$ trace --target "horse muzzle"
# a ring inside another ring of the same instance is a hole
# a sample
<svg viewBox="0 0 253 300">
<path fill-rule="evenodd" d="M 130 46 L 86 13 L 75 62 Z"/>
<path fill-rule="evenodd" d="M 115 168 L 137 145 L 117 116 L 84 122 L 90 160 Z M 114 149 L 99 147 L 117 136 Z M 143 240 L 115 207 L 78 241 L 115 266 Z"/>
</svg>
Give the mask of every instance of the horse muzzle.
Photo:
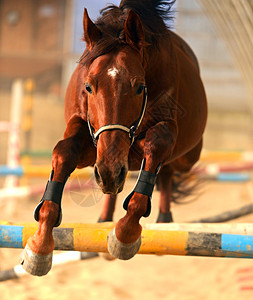
<svg viewBox="0 0 253 300">
<path fill-rule="evenodd" d="M 99 165 L 99 163 L 94 166 L 94 175 L 97 183 L 100 187 L 102 190 L 104 194 L 113 194 L 115 195 L 121 192 L 123 188 L 128 169 L 125 165 L 118 164 L 115 166 L 108 167 L 101 163 Z"/>
</svg>

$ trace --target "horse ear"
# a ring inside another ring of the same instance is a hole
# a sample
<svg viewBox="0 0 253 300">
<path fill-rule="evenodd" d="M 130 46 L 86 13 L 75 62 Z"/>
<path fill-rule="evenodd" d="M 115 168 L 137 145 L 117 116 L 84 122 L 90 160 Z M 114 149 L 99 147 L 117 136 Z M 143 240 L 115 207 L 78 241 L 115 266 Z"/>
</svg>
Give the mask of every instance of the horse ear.
<svg viewBox="0 0 253 300">
<path fill-rule="evenodd" d="M 134 11 L 130 10 L 124 25 L 125 35 L 126 42 L 132 46 L 133 46 L 138 49 L 136 50 L 141 50 L 145 45 L 145 37 L 144 30 L 142 24 L 142 23 L 139 17 Z"/>
<path fill-rule="evenodd" d="M 101 32 L 94 23 L 90 20 L 86 7 L 84 10 L 83 21 L 84 39 L 84 40 L 87 44 L 87 47 L 91 50 L 95 43 L 99 40 L 101 36 Z"/>
</svg>

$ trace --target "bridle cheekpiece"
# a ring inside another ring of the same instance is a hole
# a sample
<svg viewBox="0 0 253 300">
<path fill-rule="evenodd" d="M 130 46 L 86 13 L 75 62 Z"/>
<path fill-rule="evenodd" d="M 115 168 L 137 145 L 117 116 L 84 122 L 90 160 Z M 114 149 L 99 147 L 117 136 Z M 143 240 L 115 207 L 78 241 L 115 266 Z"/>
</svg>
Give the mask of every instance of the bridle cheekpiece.
<svg viewBox="0 0 253 300">
<path fill-rule="evenodd" d="M 143 102 L 142 109 L 140 115 L 140 116 L 136 122 L 129 128 L 123 125 L 117 124 L 113 124 L 105 125 L 100 128 L 95 133 L 94 129 L 91 124 L 89 119 L 89 115 L 87 113 L 87 121 L 90 133 L 91 136 L 95 147 L 97 147 L 97 141 L 101 133 L 106 131 L 113 130 L 120 130 L 128 133 L 129 135 L 130 142 L 130 146 L 132 145 L 135 139 L 135 134 L 141 123 L 143 119 L 146 110 L 147 102 L 147 88 L 148 87 L 144 86 L 143 97 Z"/>
</svg>

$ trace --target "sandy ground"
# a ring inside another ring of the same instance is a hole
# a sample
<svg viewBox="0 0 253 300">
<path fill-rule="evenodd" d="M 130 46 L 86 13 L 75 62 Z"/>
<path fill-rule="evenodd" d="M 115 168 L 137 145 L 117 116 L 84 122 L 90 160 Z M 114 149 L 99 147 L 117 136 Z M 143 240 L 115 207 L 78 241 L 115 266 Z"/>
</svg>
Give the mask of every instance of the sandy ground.
<svg viewBox="0 0 253 300">
<path fill-rule="evenodd" d="M 107 261 L 100 257 L 90 260 L 76 262 L 54 267 L 47 276 L 40 278 L 26 276 L 21 279 L 4 282 L 0 282 L 0 300 L 39 300 L 54 299 L 65 300 L 97 299 L 101 300 L 132 299 L 141 299 L 152 300 L 156 299 L 199 300 L 234 300 L 253 299 L 253 261 L 246 259 L 210 258 L 166 256 L 152 256 L 139 255 L 128 261 Z M 241 183 L 223 183 L 208 181 L 202 185 L 200 197 L 195 201 L 184 205 L 173 205 L 174 218 L 176 222 L 185 222 L 202 217 L 214 215 L 224 211 L 242 206 L 252 202 L 253 198 L 253 182 Z M 233 149 L 238 148 L 252 150 L 252 131 L 245 130 L 252 120 L 244 119 L 241 125 L 236 126 L 235 121 L 241 118 L 221 118 L 220 114 L 214 114 L 210 121 L 206 136 L 206 145 L 215 148 Z M 97 222 L 103 203 L 101 194 L 96 190 L 86 190 L 82 192 L 86 200 L 84 202 L 82 196 L 66 192 L 63 198 L 63 222 Z M 12 199 L 12 207 L 15 206 L 15 211 L 10 213 L 2 206 L 0 212 L 0 220 L 27 222 L 33 222 L 33 210 L 40 197 L 35 197 L 31 199 Z M 46 135 L 39 134 L 45 126 L 43 119 L 35 124 L 36 131 L 33 140 L 33 145 L 41 145 L 45 148 L 54 145 L 63 130 L 55 130 L 64 125 L 61 117 L 57 114 L 56 118 L 51 119 L 51 124 L 61 124 L 57 126 L 47 126 Z M 0 271 L 13 267 L 18 261 L 20 250 L 10 249 L 0 249 Z M 124 191 L 120 194 L 115 215 L 115 221 L 124 215 L 121 203 L 124 198 L 130 191 L 134 184 L 134 180 L 128 180 Z M 153 208 L 150 217 L 141 222 L 155 222 L 158 212 L 159 194 L 155 191 L 152 202 Z M 50 119 L 49 113 L 45 114 L 47 103 L 47 98 L 40 111 L 36 110 L 37 118 Z M 46 183 L 46 179 L 30 180 L 23 178 L 21 184 Z M 232 222 L 252 222 L 252 215 L 239 219 Z M 63 107 L 59 103 L 53 102 L 51 107 Z M 218 123 L 220 119 L 223 125 L 222 130 Z M 3 179 L 0 183 L 2 187 Z"/>
</svg>

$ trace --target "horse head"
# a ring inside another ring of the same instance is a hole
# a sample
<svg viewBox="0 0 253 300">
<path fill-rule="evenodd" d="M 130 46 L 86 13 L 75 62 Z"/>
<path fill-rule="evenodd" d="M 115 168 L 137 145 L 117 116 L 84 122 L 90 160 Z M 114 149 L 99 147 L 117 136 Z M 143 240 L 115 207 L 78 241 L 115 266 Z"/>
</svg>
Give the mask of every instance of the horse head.
<svg viewBox="0 0 253 300">
<path fill-rule="evenodd" d="M 95 58 L 88 67 L 87 76 L 85 79 L 85 87 L 88 98 L 88 109 L 87 114 L 88 123 L 92 137 L 97 148 L 97 158 L 94 170 L 95 177 L 98 184 L 104 193 L 115 194 L 119 193 L 123 188 L 128 169 L 128 158 L 129 150 L 134 138 L 134 134 L 140 124 L 145 111 L 146 101 L 145 74 L 143 64 L 143 50 L 145 43 L 145 39 L 144 32 L 141 21 L 138 15 L 130 10 L 124 22 L 124 26 L 121 35 L 121 41 L 110 51 Z M 84 39 L 90 52 L 95 51 L 96 46 L 102 43 L 106 39 L 106 35 L 100 31 L 99 27 L 92 22 L 85 9 L 83 19 L 84 35 Z"/>
</svg>

